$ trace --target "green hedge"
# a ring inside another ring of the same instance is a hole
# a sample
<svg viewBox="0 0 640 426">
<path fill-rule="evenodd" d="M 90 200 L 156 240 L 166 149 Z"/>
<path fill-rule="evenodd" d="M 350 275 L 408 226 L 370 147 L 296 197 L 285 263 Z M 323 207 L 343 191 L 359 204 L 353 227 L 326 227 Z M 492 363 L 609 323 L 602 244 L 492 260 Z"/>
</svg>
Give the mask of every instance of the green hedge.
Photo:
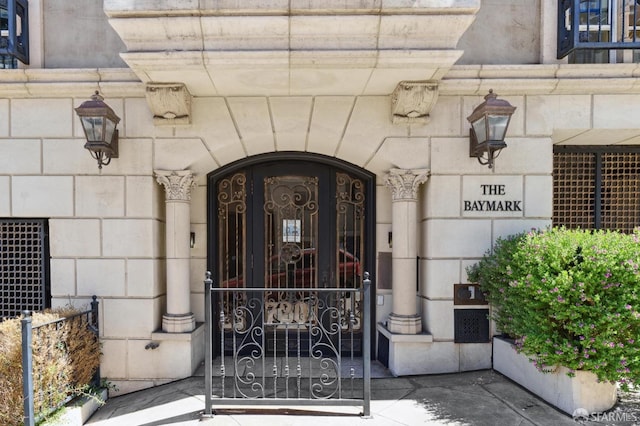
<svg viewBox="0 0 640 426">
<path fill-rule="evenodd" d="M 70 398 L 86 390 L 99 366 L 100 352 L 99 341 L 93 332 L 89 330 L 86 317 L 82 315 L 61 323 L 47 325 L 33 330 L 33 345 L 34 409 L 36 418 L 44 418 Z M 22 367 L 21 325 L 19 317 L 0 322 L 0 424 L 8 426 L 23 424 Z M 34 327 L 74 315 L 78 312 L 69 308 L 32 314 L 32 323 Z"/>
<path fill-rule="evenodd" d="M 515 339 L 517 348 L 531 359 L 542 372 L 554 366 L 561 365 L 570 369 L 570 376 L 577 370 L 591 371 L 604 381 L 619 382 L 626 388 L 628 384 L 640 382 L 640 230 L 630 234 L 608 231 L 590 231 L 556 228 L 543 231 L 533 231 L 498 240 L 492 250 L 468 270 L 470 280 L 478 282 L 492 306 L 492 317 L 500 331 Z"/>
</svg>

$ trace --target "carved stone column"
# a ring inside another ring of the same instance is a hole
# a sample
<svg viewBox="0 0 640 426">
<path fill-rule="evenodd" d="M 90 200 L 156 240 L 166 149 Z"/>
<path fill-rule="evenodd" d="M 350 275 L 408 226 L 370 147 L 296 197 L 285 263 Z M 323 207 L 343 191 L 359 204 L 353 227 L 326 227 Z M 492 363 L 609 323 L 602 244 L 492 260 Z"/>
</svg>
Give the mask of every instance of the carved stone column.
<svg viewBox="0 0 640 426">
<path fill-rule="evenodd" d="M 167 292 L 167 312 L 163 315 L 162 326 L 163 331 L 170 333 L 180 333 L 193 331 L 195 327 L 195 320 L 190 308 L 190 208 L 191 190 L 195 185 L 193 173 L 188 170 L 174 171 L 155 170 L 157 182 L 164 186 L 165 190 L 166 212 L 166 270 Z"/>
<path fill-rule="evenodd" d="M 385 177 L 385 184 L 392 190 L 392 230 L 393 236 L 392 259 L 392 284 L 393 304 L 387 327 L 390 332 L 402 334 L 417 334 L 422 332 L 421 318 L 416 311 L 416 289 L 418 233 L 418 225 L 417 221 L 418 209 L 417 199 L 419 186 L 428 180 L 429 170 L 425 169 L 408 170 L 398 169 L 391 169 Z"/>
</svg>

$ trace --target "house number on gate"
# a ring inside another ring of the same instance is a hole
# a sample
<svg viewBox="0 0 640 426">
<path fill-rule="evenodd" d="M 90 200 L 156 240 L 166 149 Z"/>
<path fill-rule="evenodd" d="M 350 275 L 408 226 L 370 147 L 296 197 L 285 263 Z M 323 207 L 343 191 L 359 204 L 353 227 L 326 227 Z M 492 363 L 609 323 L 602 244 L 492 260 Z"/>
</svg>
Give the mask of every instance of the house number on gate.
<svg viewBox="0 0 640 426">
<path fill-rule="evenodd" d="M 493 197 L 490 199 L 464 200 L 464 212 L 522 212 L 522 200 L 502 199 L 507 197 L 506 185 L 502 184 L 480 184 L 480 194 L 484 197 Z"/>
</svg>

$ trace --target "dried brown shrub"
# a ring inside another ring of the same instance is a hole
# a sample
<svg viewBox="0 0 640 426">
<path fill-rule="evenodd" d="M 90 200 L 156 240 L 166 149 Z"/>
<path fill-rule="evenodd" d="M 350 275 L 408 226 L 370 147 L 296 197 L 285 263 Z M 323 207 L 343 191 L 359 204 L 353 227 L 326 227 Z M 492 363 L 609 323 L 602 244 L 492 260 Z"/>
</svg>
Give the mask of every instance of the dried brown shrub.
<svg viewBox="0 0 640 426">
<path fill-rule="evenodd" d="M 34 407 L 36 417 L 43 416 L 61 405 L 76 392 L 87 386 L 90 382 L 99 365 L 100 349 L 98 340 L 88 326 L 86 317 L 82 315 L 63 322 L 58 320 L 77 314 L 76 310 L 65 308 L 46 312 L 34 313 L 32 319 L 33 326 L 47 324 L 33 330 L 32 355 L 33 359 Z M 0 424 L 9 426 L 22 424 L 23 420 L 21 326 L 19 317 L 0 322 Z"/>
<path fill-rule="evenodd" d="M 22 423 L 22 406 L 23 402 L 22 395 L 21 341 L 20 321 L 12 320 L 0 321 L 0 424 L 7 425 L 16 425 Z"/>
<path fill-rule="evenodd" d="M 71 368 L 71 383 L 73 387 L 81 387 L 90 383 L 99 366 L 100 360 L 100 349 L 99 342 L 94 333 L 90 328 L 86 316 L 77 316 L 70 320 L 65 342 Z M 62 317 L 68 317 L 73 315 L 76 311 L 67 309 L 58 311 Z"/>
</svg>

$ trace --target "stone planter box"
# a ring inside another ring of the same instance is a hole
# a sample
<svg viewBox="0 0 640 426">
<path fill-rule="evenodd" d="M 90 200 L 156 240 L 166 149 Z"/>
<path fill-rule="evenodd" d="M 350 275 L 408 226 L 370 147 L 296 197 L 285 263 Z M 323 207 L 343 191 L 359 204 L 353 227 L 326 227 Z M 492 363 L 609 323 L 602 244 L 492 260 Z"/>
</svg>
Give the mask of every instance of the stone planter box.
<svg viewBox="0 0 640 426">
<path fill-rule="evenodd" d="M 572 378 L 567 375 L 568 370 L 564 367 L 557 367 L 553 373 L 542 373 L 530 362 L 527 356 L 517 353 L 511 341 L 498 337 L 493 337 L 493 368 L 559 409 L 573 416 L 577 409 L 585 410 L 590 413 L 601 412 L 611 409 L 616 402 L 616 385 L 608 383 L 598 383 L 597 378 L 592 372 L 576 371 L 576 376 Z"/>
<path fill-rule="evenodd" d="M 96 397 L 78 397 L 67 404 L 58 414 L 54 415 L 52 419 L 44 422 L 42 426 L 82 426 L 93 414 L 108 398 L 108 390 L 103 388 L 98 391 Z"/>
</svg>

